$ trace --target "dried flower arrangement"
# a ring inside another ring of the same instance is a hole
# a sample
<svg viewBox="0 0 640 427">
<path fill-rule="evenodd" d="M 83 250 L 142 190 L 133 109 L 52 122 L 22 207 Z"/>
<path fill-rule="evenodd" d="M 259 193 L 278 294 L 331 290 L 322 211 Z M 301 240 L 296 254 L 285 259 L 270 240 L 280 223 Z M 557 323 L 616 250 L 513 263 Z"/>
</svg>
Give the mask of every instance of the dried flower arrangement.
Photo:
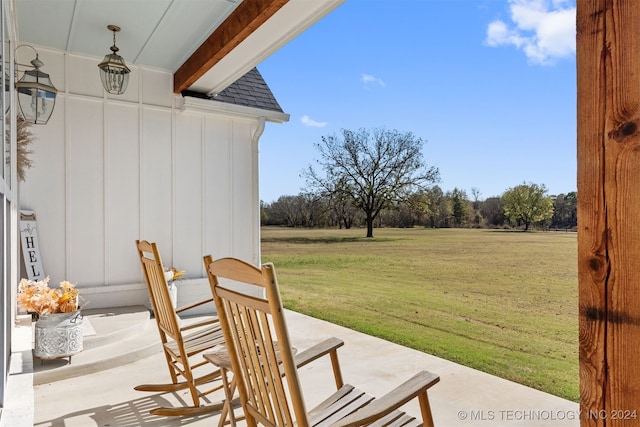
<svg viewBox="0 0 640 427">
<path fill-rule="evenodd" d="M 68 313 L 78 310 L 79 290 L 75 288 L 75 285 L 67 281 L 60 282 L 60 288 L 51 288 L 48 286 L 49 276 L 40 281 L 33 281 L 26 279 L 21 279 L 18 290 L 17 301 L 20 308 L 25 311 L 42 315 L 57 313 Z"/>
<path fill-rule="evenodd" d="M 17 115 L 17 122 L 16 136 L 17 142 L 17 175 L 19 181 L 25 181 L 26 175 L 26 169 L 33 167 L 33 161 L 30 157 L 33 153 L 31 146 L 37 139 L 30 129 L 31 124 L 25 120 L 21 115 Z M 10 158 L 9 153 L 10 149 L 9 138 L 9 130 L 7 130 L 5 148 L 6 146 L 7 155 L 6 162 L 10 165 Z"/>
<path fill-rule="evenodd" d="M 185 275 L 186 271 L 184 270 L 178 270 L 174 267 L 165 270 L 165 277 L 168 283 L 173 281 L 180 280 Z"/>
</svg>

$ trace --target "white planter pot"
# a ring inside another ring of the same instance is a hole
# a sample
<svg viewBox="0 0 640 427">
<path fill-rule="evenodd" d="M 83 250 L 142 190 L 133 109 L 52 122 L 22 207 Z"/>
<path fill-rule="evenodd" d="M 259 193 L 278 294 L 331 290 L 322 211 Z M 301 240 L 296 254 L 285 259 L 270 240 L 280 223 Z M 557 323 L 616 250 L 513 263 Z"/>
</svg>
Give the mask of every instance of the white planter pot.
<svg viewBox="0 0 640 427">
<path fill-rule="evenodd" d="M 173 308 L 176 309 L 177 307 L 178 288 L 174 282 L 169 283 L 169 293 Z"/>
<path fill-rule="evenodd" d="M 83 319 L 81 315 L 81 310 L 68 313 L 58 313 L 41 315 L 35 323 L 35 332 L 34 355 L 41 359 L 53 359 L 67 357 L 80 353 L 83 349 Z"/>
</svg>

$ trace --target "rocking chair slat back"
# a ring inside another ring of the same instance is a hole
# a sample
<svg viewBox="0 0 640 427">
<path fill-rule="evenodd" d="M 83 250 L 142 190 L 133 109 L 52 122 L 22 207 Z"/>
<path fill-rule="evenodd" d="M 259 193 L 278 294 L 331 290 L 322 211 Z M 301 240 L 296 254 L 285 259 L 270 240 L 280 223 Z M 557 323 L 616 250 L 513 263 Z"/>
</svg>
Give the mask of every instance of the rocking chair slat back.
<svg viewBox="0 0 640 427">
<path fill-rule="evenodd" d="M 141 263 L 145 277 L 146 282 L 149 288 L 151 301 L 158 326 L 166 334 L 175 339 L 179 334 L 180 330 L 177 317 L 175 314 L 169 292 L 169 288 L 164 273 L 164 269 L 160 254 L 156 245 L 146 241 L 137 242 Z M 166 343 L 166 337 L 162 340 Z"/>
<path fill-rule="evenodd" d="M 164 355 L 171 379 L 171 383 L 163 384 L 145 384 L 134 387 L 137 391 L 172 392 L 185 389 L 189 390 L 193 404 L 180 407 L 168 407 L 156 408 L 150 412 L 155 415 L 197 415 L 222 409 L 222 403 L 203 405 L 205 396 L 221 388 L 220 384 L 211 383 L 220 377 L 220 371 L 212 366 L 202 357 L 202 353 L 224 343 L 224 339 L 218 318 L 212 315 L 200 321 L 195 321 L 185 326 L 181 326 L 181 320 L 178 314 L 194 307 L 205 304 L 212 304 L 212 297 L 184 307 L 175 308 L 169 294 L 169 288 L 164 273 L 164 267 L 156 243 L 138 240 L 136 246 L 153 308 Z M 197 369 L 198 375 L 194 374 Z"/>
</svg>

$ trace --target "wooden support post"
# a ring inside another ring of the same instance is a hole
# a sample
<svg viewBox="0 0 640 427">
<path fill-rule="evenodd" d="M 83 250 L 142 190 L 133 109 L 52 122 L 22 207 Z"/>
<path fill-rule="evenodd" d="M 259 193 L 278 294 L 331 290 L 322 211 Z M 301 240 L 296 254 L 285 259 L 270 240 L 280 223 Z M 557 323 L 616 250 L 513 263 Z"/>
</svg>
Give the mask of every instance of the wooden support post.
<svg viewBox="0 0 640 427">
<path fill-rule="evenodd" d="M 581 426 L 640 426 L 640 2 L 633 0 L 577 0 L 577 76 L 578 101 L 577 120 L 578 200 L 578 256 L 580 331 L 580 392 Z"/>
</svg>

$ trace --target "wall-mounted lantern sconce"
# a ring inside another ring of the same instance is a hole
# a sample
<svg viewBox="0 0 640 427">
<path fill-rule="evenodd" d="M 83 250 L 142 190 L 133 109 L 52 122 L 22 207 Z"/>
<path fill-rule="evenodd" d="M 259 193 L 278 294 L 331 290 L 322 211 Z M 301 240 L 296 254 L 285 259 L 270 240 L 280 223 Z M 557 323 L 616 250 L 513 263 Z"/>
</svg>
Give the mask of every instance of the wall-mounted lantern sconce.
<svg viewBox="0 0 640 427">
<path fill-rule="evenodd" d="M 8 70 L 11 68 L 9 62 L 4 56 L 0 55 L 0 64 L 1 70 L 0 77 L 2 77 L 2 81 L 4 88 L 4 113 L 5 117 L 9 113 L 11 104 L 11 88 L 14 83 L 14 79 L 10 78 Z"/>
<path fill-rule="evenodd" d="M 51 116 L 54 108 L 57 91 L 50 79 L 49 75 L 39 69 L 45 64 L 38 58 L 38 52 L 31 45 L 19 45 L 16 50 L 21 47 L 28 47 L 34 50 L 36 57 L 30 62 L 33 69 L 25 71 L 23 76 L 16 84 L 17 98 L 20 111 L 23 117 L 28 123 L 37 124 L 46 124 Z M 28 65 L 20 64 L 15 64 L 20 66 L 29 67 Z"/>
<path fill-rule="evenodd" d="M 113 46 L 110 48 L 112 53 L 105 55 L 104 59 L 98 66 L 100 70 L 100 76 L 104 88 L 108 93 L 120 95 L 124 93 L 127 87 L 129 78 L 129 73 L 132 71 L 127 67 L 123 58 L 116 53 L 120 50 L 116 45 L 116 32 L 120 32 L 120 27 L 113 25 L 108 25 L 107 28 L 111 31 L 113 31 Z"/>
<path fill-rule="evenodd" d="M 4 95 L 5 105 L 5 116 L 10 110 L 10 87 L 13 81 L 9 76 L 7 72 L 3 72 Z M 3 62 L 2 67 L 3 71 L 5 69 L 6 65 L 7 64 Z"/>
</svg>

